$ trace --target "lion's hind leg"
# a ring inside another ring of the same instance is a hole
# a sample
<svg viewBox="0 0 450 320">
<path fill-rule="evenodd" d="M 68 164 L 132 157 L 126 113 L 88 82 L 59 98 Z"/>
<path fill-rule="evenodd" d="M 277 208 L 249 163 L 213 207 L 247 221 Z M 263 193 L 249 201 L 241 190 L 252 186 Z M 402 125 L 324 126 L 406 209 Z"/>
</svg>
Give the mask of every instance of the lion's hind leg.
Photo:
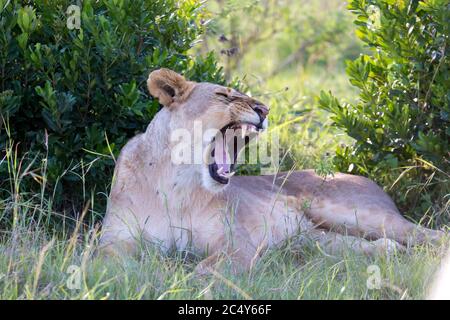
<svg viewBox="0 0 450 320">
<path fill-rule="evenodd" d="M 387 207 L 383 204 L 355 205 L 354 208 L 348 208 L 340 201 L 329 201 L 323 205 L 323 207 L 310 209 L 306 213 L 311 220 L 318 226 L 346 235 L 347 234 L 372 240 L 387 238 L 400 243 L 404 245 L 411 246 L 427 243 L 439 243 L 445 233 L 439 230 L 434 230 L 423 227 L 408 220 L 400 214 L 395 207 Z"/>
<path fill-rule="evenodd" d="M 310 236 L 325 253 L 333 255 L 340 255 L 344 254 L 350 250 L 358 254 L 362 254 L 370 256 L 385 255 L 385 254 L 390 255 L 398 252 L 402 252 L 406 250 L 406 247 L 394 240 L 386 238 L 381 238 L 374 241 L 370 241 L 363 238 L 327 231 L 316 229 L 310 232 Z"/>
</svg>

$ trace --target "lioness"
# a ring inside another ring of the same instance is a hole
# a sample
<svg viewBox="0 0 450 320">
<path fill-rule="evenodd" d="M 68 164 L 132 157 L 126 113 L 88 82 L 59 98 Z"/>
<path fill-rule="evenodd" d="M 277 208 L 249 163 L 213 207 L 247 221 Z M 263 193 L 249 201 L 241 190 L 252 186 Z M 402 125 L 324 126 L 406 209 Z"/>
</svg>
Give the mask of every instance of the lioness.
<svg viewBox="0 0 450 320">
<path fill-rule="evenodd" d="M 212 163 L 190 164 L 174 164 L 170 156 L 176 143 L 171 138 L 172 131 L 182 128 L 193 134 L 195 121 L 202 123 L 204 129 L 215 129 L 221 134 L 228 128 L 239 129 L 246 143 L 255 132 L 265 129 L 269 110 L 263 103 L 232 89 L 211 83 L 195 83 L 168 69 L 159 69 L 150 74 L 147 82 L 150 93 L 164 106 L 149 125 L 146 132 L 131 139 L 122 150 L 117 162 L 102 233 L 101 246 L 107 253 L 134 252 L 140 239 L 156 243 L 163 249 L 191 250 L 207 256 L 198 268 L 207 268 L 218 261 L 222 254 L 227 254 L 236 270 L 250 268 L 265 249 L 274 246 L 295 235 L 316 241 L 326 251 L 333 253 L 347 246 L 360 253 L 373 254 L 405 249 L 404 245 L 439 239 L 443 232 L 421 227 L 409 222 L 400 214 L 392 200 L 379 186 L 364 177 L 339 173 L 325 179 L 308 170 L 265 176 L 232 176 L 238 150 L 228 154 L 229 146 L 218 144 L 217 135 L 201 142 L 203 149 L 212 155 Z M 217 161 L 221 158 L 230 160 Z"/>
</svg>

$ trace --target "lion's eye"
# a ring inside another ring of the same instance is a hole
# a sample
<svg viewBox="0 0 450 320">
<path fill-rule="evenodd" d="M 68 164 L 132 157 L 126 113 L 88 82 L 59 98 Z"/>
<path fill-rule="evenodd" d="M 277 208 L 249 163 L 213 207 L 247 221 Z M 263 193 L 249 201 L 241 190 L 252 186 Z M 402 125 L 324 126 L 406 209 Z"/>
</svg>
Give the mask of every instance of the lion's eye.
<svg viewBox="0 0 450 320">
<path fill-rule="evenodd" d="M 215 92 L 216 95 L 224 97 L 228 99 L 230 99 L 231 98 L 232 90 L 233 89 L 227 88 L 222 87 L 222 88 L 217 89 Z"/>
<path fill-rule="evenodd" d="M 228 98 L 229 97 L 227 93 L 226 92 L 218 91 L 214 93 L 217 94 L 215 95 L 226 97 Z"/>
</svg>

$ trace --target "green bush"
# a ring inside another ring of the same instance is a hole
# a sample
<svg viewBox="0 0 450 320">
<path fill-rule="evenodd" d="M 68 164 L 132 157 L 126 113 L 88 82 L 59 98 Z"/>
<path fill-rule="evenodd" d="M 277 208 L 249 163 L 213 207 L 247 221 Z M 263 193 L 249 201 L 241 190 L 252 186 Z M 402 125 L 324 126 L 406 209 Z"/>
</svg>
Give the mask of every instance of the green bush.
<svg viewBox="0 0 450 320">
<path fill-rule="evenodd" d="M 172 68 L 195 80 L 223 83 L 222 74 L 211 55 L 203 59 L 192 59 L 187 53 L 204 29 L 203 12 L 200 1 L 150 0 L 83 0 L 80 12 L 80 29 L 76 29 L 76 8 L 70 7 L 77 1 L 63 0 L 38 0 L 32 1 L 0 0 L 0 188 L 11 196 L 10 179 L 5 159 L 5 151 L 13 140 L 13 150 L 18 150 L 18 159 L 24 158 L 25 162 L 35 160 L 34 165 L 47 158 L 46 171 L 48 190 L 56 189 L 55 201 L 59 203 L 80 203 L 90 196 L 90 192 L 106 192 L 110 182 L 114 165 L 113 156 L 117 156 L 122 146 L 135 134 L 144 130 L 158 109 L 158 103 L 149 97 L 146 87 L 146 80 L 150 71 L 162 67 Z M 35 175 L 30 175 L 25 190 L 37 191 L 41 186 L 32 180 L 43 181 Z"/>
<path fill-rule="evenodd" d="M 338 148 L 334 161 L 338 170 L 369 176 L 386 186 L 395 184 L 391 191 L 402 208 L 421 217 L 432 203 L 439 202 L 445 194 L 449 193 L 450 153 L 450 63 L 449 55 L 450 7 L 448 0 L 405 1 L 401 0 L 352 0 L 348 7 L 356 16 L 357 34 L 371 50 L 372 55 L 362 55 L 354 61 L 348 62 L 347 73 L 352 84 L 359 89 L 359 100 L 354 103 L 341 103 L 330 93 L 320 93 L 319 105 L 330 112 L 335 125 L 342 129 L 355 140 L 353 145 Z"/>
</svg>

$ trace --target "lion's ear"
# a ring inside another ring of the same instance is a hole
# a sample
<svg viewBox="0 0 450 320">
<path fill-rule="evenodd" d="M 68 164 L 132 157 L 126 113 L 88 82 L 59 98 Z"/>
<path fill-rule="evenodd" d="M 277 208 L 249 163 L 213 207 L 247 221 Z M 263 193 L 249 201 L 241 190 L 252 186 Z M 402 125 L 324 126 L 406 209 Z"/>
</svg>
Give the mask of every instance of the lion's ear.
<svg viewBox="0 0 450 320">
<path fill-rule="evenodd" d="M 173 102 L 177 101 L 179 102 L 187 96 L 193 87 L 193 83 L 187 80 L 179 74 L 169 69 L 161 68 L 150 73 L 149 77 L 147 81 L 147 85 L 150 93 L 153 97 L 157 98 L 162 105 L 169 107 Z"/>
</svg>

